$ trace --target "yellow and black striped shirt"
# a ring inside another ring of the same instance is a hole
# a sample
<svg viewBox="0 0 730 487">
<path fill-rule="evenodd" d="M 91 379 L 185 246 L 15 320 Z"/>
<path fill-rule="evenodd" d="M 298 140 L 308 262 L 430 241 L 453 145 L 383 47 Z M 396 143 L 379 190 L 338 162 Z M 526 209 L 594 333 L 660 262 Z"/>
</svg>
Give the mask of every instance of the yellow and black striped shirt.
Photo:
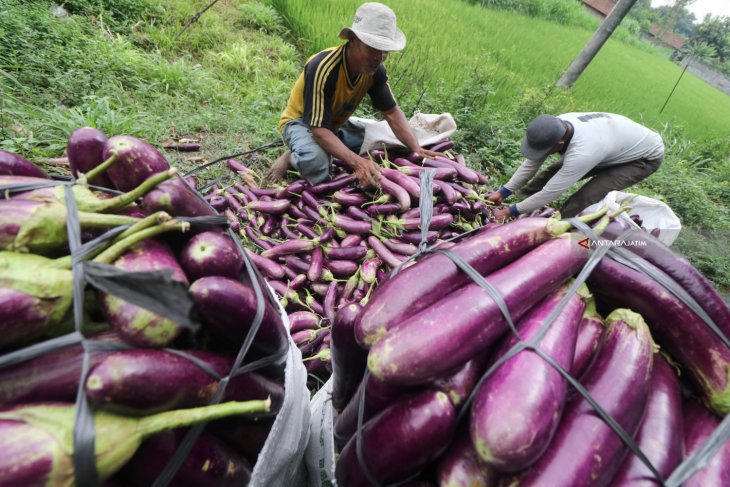
<svg viewBox="0 0 730 487">
<path fill-rule="evenodd" d="M 287 106 L 283 112 L 279 124 L 280 132 L 286 123 L 293 119 L 300 118 L 311 127 L 325 127 L 333 130 L 345 123 L 355 110 L 365 95 L 369 94 L 374 108 L 384 112 L 396 106 L 396 102 L 387 82 L 387 72 L 382 64 L 372 76 L 361 73 L 353 82 L 348 74 L 345 54 L 347 43 L 336 47 L 327 49 L 309 58 L 291 92 Z"/>
</svg>

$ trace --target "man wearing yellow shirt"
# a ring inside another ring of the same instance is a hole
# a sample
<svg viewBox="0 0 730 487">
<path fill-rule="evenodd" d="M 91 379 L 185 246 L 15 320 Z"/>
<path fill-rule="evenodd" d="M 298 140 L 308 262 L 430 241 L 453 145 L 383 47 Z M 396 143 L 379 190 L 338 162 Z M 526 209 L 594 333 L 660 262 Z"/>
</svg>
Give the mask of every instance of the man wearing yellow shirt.
<svg viewBox="0 0 730 487">
<path fill-rule="evenodd" d="M 410 150 L 424 157 L 433 157 L 436 153 L 422 148 L 418 142 L 390 89 L 384 62 L 390 52 L 403 50 L 406 42 L 405 36 L 396 26 L 396 17 L 393 11 L 383 4 L 371 2 L 358 7 L 351 27 L 343 28 L 339 35 L 347 43 L 320 52 L 309 58 L 293 88 L 287 106 L 281 116 L 279 127 L 288 150 L 272 164 L 268 175 L 271 180 L 280 179 L 291 166 L 311 183 L 315 184 L 329 179 L 332 158 L 337 158 L 349 167 L 362 186 L 378 186 L 379 167 L 369 159 L 358 155 L 365 133 L 347 121 L 366 94 L 370 97 L 373 107 L 380 111 L 397 138 Z"/>
</svg>

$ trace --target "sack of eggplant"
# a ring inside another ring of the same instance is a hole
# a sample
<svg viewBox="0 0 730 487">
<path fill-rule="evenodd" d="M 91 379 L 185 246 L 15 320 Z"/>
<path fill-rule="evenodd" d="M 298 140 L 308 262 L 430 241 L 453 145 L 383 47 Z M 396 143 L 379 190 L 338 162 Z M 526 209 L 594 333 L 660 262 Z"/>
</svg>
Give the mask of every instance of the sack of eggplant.
<svg viewBox="0 0 730 487">
<path fill-rule="evenodd" d="M 309 375 L 309 388 L 316 391 L 331 375 L 331 328 L 337 320 L 350 320 L 368 302 L 373 292 L 393 269 L 406 263 L 422 246 L 439 244 L 458 235 L 493 223 L 492 207 L 485 202 L 484 184 L 486 177 L 468 166 L 462 155 L 454 152 L 454 142 L 446 141 L 431 148 L 445 156 L 421 160 L 417 156 L 374 151 L 370 155 L 382 168 L 378 189 L 362 190 L 353 175 L 344 170 L 325 183 L 311 185 L 301 178 L 277 187 L 259 188 L 255 174 L 234 159 L 227 164 L 240 178 L 238 182 L 217 185 L 206 197 L 212 205 L 231 219 L 231 227 L 239 232 L 255 264 L 280 296 L 291 321 L 291 335 L 301 350 Z M 423 205 L 428 207 L 429 224 L 422 230 Z M 432 179 L 419 178 L 430 170 Z"/>
<path fill-rule="evenodd" d="M 335 324 L 332 330 L 333 402 L 340 413 L 334 419 L 334 437 L 339 449 L 335 475 L 338 486 L 488 486 L 727 485 L 730 478 L 730 425 L 721 419 L 730 411 L 730 311 L 711 284 L 688 262 L 648 233 L 630 229 L 619 219 L 612 219 L 603 211 L 568 221 L 527 217 L 480 231 L 447 248 L 433 248 L 381 284 L 363 308 Z"/>
<path fill-rule="evenodd" d="M 0 151 L 0 228 L 0 485 L 177 485 L 264 485 L 289 481 L 276 475 L 293 475 L 292 463 L 301 462 L 301 453 L 290 449 L 307 440 L 308 410 L 298 404 L 307 396 L 304 367 L 291 355 L 285 315 L 222 217 L 177 172 L 151 144 L 130 136 L 109 136 L 86 126 L 70 134 L 67 151 L 74 178 L 55 180 L 18 155 Z M 278 468 L 278 474 L 257 460 L 263 449 Z M 286 441 L 287 449 L 270 443 Z"/>
</svg>

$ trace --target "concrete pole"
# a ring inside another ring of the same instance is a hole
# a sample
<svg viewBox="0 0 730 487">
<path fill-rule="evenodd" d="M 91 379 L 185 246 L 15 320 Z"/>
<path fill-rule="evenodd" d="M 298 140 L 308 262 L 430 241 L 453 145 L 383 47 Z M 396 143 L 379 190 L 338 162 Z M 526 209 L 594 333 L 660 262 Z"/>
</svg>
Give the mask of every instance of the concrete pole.
<svg viewBox="0 0 730 487">
<path fill-rule="evenodd" d="M 556 86 L 562 88 L 571 88 L 578 78 L 621 22 L 636 2 L 638 0 L 619 0 L 618 2 L 582 50 L 557 82 Z"/>
</svg>

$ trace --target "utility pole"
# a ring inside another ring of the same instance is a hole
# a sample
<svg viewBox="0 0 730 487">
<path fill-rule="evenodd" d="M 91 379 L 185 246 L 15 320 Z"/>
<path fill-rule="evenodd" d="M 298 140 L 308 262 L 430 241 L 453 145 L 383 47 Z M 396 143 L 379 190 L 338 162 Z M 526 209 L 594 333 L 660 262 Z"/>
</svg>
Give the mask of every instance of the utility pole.
<svg viewBox="0 0 730 487">
<path fill-rule="evenodd" d="M 571 88 L 578 78 L 621 22 L 636 2 L 638 0 L 619 0 L 618 2 L 601 24 L 597 30 L 568 68 L 555 85 L 561 88 Z"/>
</svg>

